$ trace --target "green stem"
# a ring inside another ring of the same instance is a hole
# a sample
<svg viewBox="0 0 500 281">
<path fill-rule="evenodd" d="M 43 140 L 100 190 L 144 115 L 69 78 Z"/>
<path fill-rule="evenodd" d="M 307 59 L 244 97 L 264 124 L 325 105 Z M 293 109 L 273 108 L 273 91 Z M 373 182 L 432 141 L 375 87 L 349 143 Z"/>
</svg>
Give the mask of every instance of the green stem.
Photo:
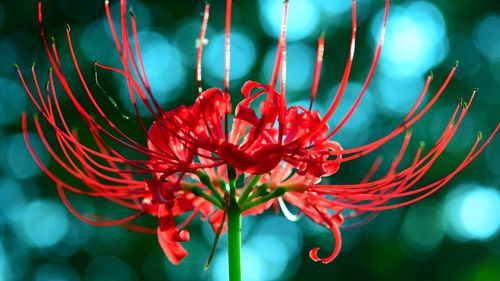
<svg viewBox="0 0 500 281">
<path fill-rule="evenodd" d="M 241 216 L 241 212 L 237 206 L 236 202 L 232 201 L 230 207 L 228 211 L 228 251 L 229 273 L 229 281 L 241 281 Z"/>
</svg>

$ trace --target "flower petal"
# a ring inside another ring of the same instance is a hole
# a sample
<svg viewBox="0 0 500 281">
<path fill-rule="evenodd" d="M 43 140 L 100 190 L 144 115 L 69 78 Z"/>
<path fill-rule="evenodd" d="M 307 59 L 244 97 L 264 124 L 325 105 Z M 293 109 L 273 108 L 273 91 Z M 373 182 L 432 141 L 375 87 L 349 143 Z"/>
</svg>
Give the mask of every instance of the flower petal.
<svg viewBox="0 0 500 281">
<path fill-rule="evenodd" d="M 159 225 L 157 230 L 159 243 L 162 249 L 169 260 L 172 264 L 177 264 L 184 258 L 189 254 L 187 252 L 180 242 L 185 242 L 189 240 L 189 232 L 185 230 L 178 231 L 176 226 L 172 215 L 172 211 L 164 204 L 160 204 L 158 210 L 158 217 Z"/>
</svg>

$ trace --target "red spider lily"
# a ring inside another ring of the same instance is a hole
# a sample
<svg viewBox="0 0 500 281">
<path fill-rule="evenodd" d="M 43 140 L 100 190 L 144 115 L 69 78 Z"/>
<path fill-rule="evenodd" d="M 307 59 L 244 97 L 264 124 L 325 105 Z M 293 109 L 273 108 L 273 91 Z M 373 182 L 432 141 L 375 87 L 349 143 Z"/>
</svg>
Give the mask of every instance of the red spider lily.
<svg viewBox="0 0 500 281">
<path fill-rule="evenodd" d="M 98 226 L 120 225 L 135 231 L 157 234 L 163 251 L 172 263 L 179 263 L 187 254 L 181 243 L 189 240 L 189 233 L 185 228 L 200 213 L 202 220 L 208 219 L 219 232 L 224 228 L 228 205 L 236 207 L 245 215 L 258 214 L 272 207 L 292 218 L 286 204 L 292 204 L 306 217 L 331 230 L 335 241 L 334 251 L 326 258 L 318 257 L 318 248 L 312 249 L 309 256 L 314 260 L 329 263 L 339 254 L 341 243 L 340 228 L 344 222 L 364 215 L 411 204 L 433 194 L 478 156 L 500 128 L 500 123 L 483 143 L 481 133 L 462 162 L 446 176 L 430 184 L 418 184 L 452 139 L 470 107 L 476 91 L 472 93 L 469 102 L 459 102 L 440 138 L 430 149 L 417 148 L 411 164 L 405 168 L 398 168 L 410 143 L 412 126 L 434 105 L 449 83 L 457 67 L 453 67 L 440 88 L 426 104 L 421 104 L 433 77 L 429 75 L 419 97 L 400 125 L 384 137 L 362 146 L 346 149 L 332 139 L 353 114 L 369 86 L 381 53 L 389 10 L 389 0 L 386 1 L 382 26 L 370 69 L 360 93 L 351 108 L 335 128 L 330 129 L 327 124 L 340 103 L 349 80 L 355 49 L 356 29 L 356 2 L 352 0 L 352 30 L 349 53 L 337 94 L 324 117 L 311 108 L 318 88 L 324 49 L 324 35 L 319 36 L 314 77 L 312 83 L 309 108 L 286 105 L 286 30 L 288 1 L 284 2 L 283 20 L 273 74 L 268 84 L 248 80 L 242 87 L 243 100 L 233 108 L 229 95 L 231 0 L 226 1 L 224 89 L 213 88 L 202 90 L 202 75 L 203 46 L 209 15 L 209 3 L 205 4 L 197 52 L 196 75 L 199 94 L 194 104 L 166 111 L 161 108 L 151 91 L 142 60 L 134 15 L 128 15 L 126 1 L 121 0 L 119 33 L 112 19 L 108 1 L 105 7 L 116 49 L 121 61 L 121 67 L 113 67 L 95 63 L 96 67 L 118 74 L 127 82 L 130 98 L 147 142 L 132 139 L 110 120 L 95 99 L 81 71 L 73 48 L 70 27 L 66 28 L 67 42 L 75 70 L 97 116 L 90 115 L 70 86 L 62 68 L 55 41 L 49 41 L 42 24 L 42 3 L 38 15 L 44 46 L 51 65 L 49 80 L 44 90 L 39 85 L 34 66 L 32 72 L 35 91 L 30 90 L 20 70 L 16 67 L 26 91 L 56 139 L 54 143 L 49 142 L 38 116 L 34 118 L 35 127 L 49 153 L 64 170 L 82 183 L 84 187 L 72 185 L 64 181 L 42 163 L 29 142 L 27 115 L 23 114 L 23 128 L 27 145 L 40 167 L 56 183 L 59 195 L 70 211 L 83 221 Z M 402 133 L 406 133 L 401 148 L 386 175 L 378 179 L 371 179 L 383 160 L 377 159 L 360 184 L 321 184 L 321 179 L 336 173 L 342 163 L 358 159 L 379 148 Z M 78 194 L 103 198 L 136 211 L 132 215 L 119 219 L 83 215 L 74 208 L 66 195 L 67 191 Z M 56 92 L 56 80 L 70 100 L 91 134 L 94 143 L 83 143 L 67 123 Z M 151 229 L 131 222 L 145 213 L 158 217 L 158 229 Z M 152 115 L 154 122 L 148 126 L 138 111 L 138 100 L 144 104 Z M 143 154 L 146 159 L 132 159 L 126 151 Z M 244 179 L 243 187 L 236 188 L 236 179 Z"/>
</svg>

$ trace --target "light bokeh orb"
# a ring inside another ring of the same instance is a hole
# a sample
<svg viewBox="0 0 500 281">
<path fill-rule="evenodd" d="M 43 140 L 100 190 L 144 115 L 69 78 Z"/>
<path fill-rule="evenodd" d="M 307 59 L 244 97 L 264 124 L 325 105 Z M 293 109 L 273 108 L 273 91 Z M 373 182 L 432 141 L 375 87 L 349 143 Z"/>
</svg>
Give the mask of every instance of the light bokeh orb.
<svg viewBox="0 0 500 281">
<path fill-rule="evenodd" d="M 421 1 L 416 1 L 403 6 L 393 5 L 389 14 L 384 49 L 382 53 L 379 68 L 387 75 L 394 77 L 422 76 L 426 72 L 443 61 L 448 53 L 448 40 L 446 36 L 446 25 L 443 16 L 437 7 L 429 2 Z M 384 11 L 380 11 L 374 18 L 371 25 L 371 37 L 374 43 L 378 40 Z"/>
<path fill-rule="evenodd" d="M 496 236 L 500 228 L 500 193 L 498 189 L 489 186 L 485 186 L 475 183 L 466 183 L 457 187 L 448 194 L 446 198 L 444 207 L 445 217 L 444 217 L 448 234 L 457 241 L 467 241 L 471 240 L 486 241 L 491 239 Z"/>
</svg>

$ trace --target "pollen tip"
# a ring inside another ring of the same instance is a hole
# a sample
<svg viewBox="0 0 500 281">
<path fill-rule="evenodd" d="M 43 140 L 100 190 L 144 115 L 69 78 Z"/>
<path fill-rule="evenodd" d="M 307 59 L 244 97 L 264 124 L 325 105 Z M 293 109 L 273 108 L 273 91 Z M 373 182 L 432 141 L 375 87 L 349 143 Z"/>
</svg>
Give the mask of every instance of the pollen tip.
<svg viewBox="0 0 500 281">
<path fill-rule="evenodd" d="M 71 30 L 71 28 L 69 24 L 67 22 L 65 25 L 67 33 L 68 32 L 72 31 Z"/>
<path fill-rule="evenodd" d="M 479 88 L 475 87 L 477 88 L 474 88 L 471 90 L 475 93 L 479 91 Z"/>
<path fill-rule="evenodd" d="M 320 37 L 324 38 L 326 33 L 326 32 L 323 28 L 320 34 Z"/>
<path fill-rule="evenodd" d="M 128 11 L 130 16 L 134 18 L 136 17 L 135 13 L 133 9 L 133 7 L 130 7 Z"/>
<path fill-rule="evenodd" d="M 434 77 L 433 71 L 429 71 L 428 77 L 432 80 Z"/>
<path fill-rule="evenodd" d="M 463 103 L 463 97 L 460 97 L 458 103 L 461 104 Z"/>
<path fill-rule="evenodd" d="M 424 148 L 426 144 L 425 141 L 420 141 L 419 146 L 421 147 L 419 148 Z"/>
<path fill-rule="evenodd" d="M 11 65 L 15 68 L 13 69 L 19 70 L 20 68 L 18 64 L 14 63 Z"/>
<path fill-rule="evenodd" d="M 50 66 L 48 69 L 49 74 L 51 74 L 53 70 L 52 66 L 51 68 Z"/>
<path fill-rule="evenodd" d="M 36 62 L 33 62 L 32 64 L 32 68 L 35 68 L 36 66 Z"/>
<path fill-rule="evenodd" d="M 456 60 L 455 65 L 455 67 L 458 67 L 459 65 L 459 60 Z"/>
<path fill-rule="evenodd" d="M 109 0 L 106 0 L 104 1 L 105 5 L 109 5 Z"/>
<path fill-rule="evenodd" d="M 55 43 L 55 38 L 52 36 L 50 36 L 50 41 L 51 39 L 52 43 Z"/>
<path fill-rule="evenodd" d="M 482 140 L 483 136 L 483 135 L 482 131 L 479 131 L 477 135 L 478 140 Z"/>
</svg>

